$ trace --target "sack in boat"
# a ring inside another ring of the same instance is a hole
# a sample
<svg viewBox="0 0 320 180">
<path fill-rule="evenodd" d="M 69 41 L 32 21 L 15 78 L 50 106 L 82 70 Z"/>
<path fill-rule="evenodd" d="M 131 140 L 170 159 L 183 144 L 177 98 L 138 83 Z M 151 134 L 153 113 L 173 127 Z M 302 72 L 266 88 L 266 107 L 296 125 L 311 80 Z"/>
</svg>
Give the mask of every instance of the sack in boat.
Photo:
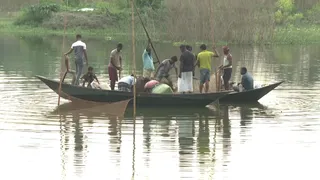
<svg viewBox="0 0 320 180">
<path fill-rule="evenodd" d="M 155 94 L 173 94 L 173 89 L 172 91 L 171 87 L 166 84 L 160 84 L 156 86 L 152 89 L 152 93 Z"/>
<path fill-rule="evenodd" d="M 159 84 L 159 82 L 155 80 L 150 80 L 152 81 L 147 82 L 144 87 L 146 89 L 152 89 L 155 85 Z"/>
</svg>

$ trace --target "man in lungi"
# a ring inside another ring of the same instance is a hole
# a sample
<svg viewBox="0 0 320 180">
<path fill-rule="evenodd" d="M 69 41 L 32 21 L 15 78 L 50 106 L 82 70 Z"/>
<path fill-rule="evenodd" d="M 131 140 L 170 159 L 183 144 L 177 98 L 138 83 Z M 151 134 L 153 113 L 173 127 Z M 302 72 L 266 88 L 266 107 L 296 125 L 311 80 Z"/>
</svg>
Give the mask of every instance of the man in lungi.
<svg viewBox="0 0 320 180">
<path fill-rule="evenodd" d="M 178 82 L 178 92 L 183 93 L 192 93 L 193 91 L 193 83 L 194 69 L 195 57 L 193 53 L 187 50 L 185 45 L 181 45 L 180 48 L 182 55 L 181 53 L 180 60 L 180 68 Z"/>
<path fill-rule="evenodd" d="M 115 86 L 115 82 L 118 81 L 118 71 L 122 71 L 122 62 L 121 51 L 123 47 L 123 46 L 120 42 L 117 46 L 117 48 L 111 51 L 109 64 L 108 67 L 108 71 L 109 75 L 110 83 L 111 90 L 114 90 Z"/>
</svg>

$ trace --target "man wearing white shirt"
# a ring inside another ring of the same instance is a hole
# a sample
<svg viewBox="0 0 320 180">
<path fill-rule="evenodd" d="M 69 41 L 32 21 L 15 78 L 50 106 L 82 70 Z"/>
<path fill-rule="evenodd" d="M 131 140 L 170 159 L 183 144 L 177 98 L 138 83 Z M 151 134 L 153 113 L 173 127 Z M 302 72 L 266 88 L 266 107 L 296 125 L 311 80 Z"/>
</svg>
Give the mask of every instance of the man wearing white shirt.
<svg viewBox="0 0 320 180">
<path fill-rule="evenodd" d="M 83 71 L 84 65 L 84 63 L 88 64 L 88 60 L 86 50 L 86 45 L 85 43 L 81 41 L 81 35 L 77 33 L 76 38 L 77 41 L 72 44 L 71 49 L 64 55 L 66 56 L 72 52 L 73 51 L 75 52 L 75 56 L 76 72 L 76 78 L 75 85 L 79 85 L 79 81 Z M 85 63 L 84 61 L 85 59 Z"/>
</svg>

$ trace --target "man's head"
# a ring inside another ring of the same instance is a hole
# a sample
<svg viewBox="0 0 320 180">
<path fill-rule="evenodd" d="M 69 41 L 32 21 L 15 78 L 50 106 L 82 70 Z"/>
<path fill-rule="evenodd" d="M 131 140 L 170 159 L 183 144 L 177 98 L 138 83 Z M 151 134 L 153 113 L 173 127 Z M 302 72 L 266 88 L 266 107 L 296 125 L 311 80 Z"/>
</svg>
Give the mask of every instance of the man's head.
<svg viewBox="0 0 320 180">
<path fill-rule="evenodd" d="M 146 50 L 150 55 L 151 52 L 151 48 L 149 47 L 147 47 Z"/>
<path fill-rule="evenodd" d="M 180 44 L 180 48 L 181 52 L 185 52 L 186 50 L 186 46 L 182 44 L 181 46 Z"/>
<path fill-rule="evenodd" d="M 80 40 L 82 38 L 80 34 L 77 34 L 76 37 L 77 40 Z"/>
<path fill-rule="evenodd" d="M 186 45 L 186 49 L 191 52 L 192 50 L 192 46 L 188 45 Z"/>
<path fill-rule="evenodd" d="M 131 74 L 132 77 L 134 77 L 134 74 Z"/>
<path fill-rule="evenodd" d="M 247 73 L 247 68 L 245 67 L 241 67 L 240 73 L 242 74 L 240 75 L 243 75 Z"/>
<path fill-rule="evenodd" d="M 93 67 L 89 66 L 88 68 L 88 72 L 93 72 Z"/>
<path fill-rule="evenodd" d="M 202 50 L 202 51 L 207 49 L 207 46 L 205 44 L 201 44 L 200 46 L 200 50 Z"/>
<path fill-rule="evenodd" d="M 122 50 L 123 46 L 120 42 L 118 45 L 117 43 L 117 51 L 120 52 Z"/>
<path fill-rule="evenodd" d="M 178 59 L 177 56 L 172 56 L 170 59 L 170 63 L 173 64 L 176 62 L 177 62 Z"/>
<path fill-rule="evenodd" d="M 230 49 L 229 48 L 228 46 L 223 46 L 222 48 L 225 55 L 229 54 Z"/>
</svg>

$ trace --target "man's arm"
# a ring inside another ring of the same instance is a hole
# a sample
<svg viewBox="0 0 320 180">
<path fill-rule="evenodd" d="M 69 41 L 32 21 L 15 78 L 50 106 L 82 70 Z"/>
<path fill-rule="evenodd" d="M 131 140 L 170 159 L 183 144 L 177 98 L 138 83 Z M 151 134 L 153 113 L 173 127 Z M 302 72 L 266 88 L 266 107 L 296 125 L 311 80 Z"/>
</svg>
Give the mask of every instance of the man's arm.
<svg viewBox="0 0 320 180">
<path fill-rule="evenodd" d="M 176 67 L 174 67 L 176 74 L 177 78 L 178 76 L 178 68 Z"/>
<path fill-rule="evenodd" d="M 177 77 L 181 78 L 181 75 L 183 67 L 183 58 L 181 54 L 180 59 L 180 63 L 179 76 Z"/>
<path fill-rule="evenodd" d="M 161 63 L 156 70 L 155 75 L 157 75 L 159 70 L 159 69 L 165 64 Z"/>
<path fill-rule="evenodd" d="M 215 47 L 213 47 L 213 53 L 214 51 L 213 57 L 219 57 L 219 54 Z"/>
<path fill-rule="evenodd" d="M 122 56 L 120 54 L 119 59 L 120 66 L 119 70 L 122 70 Z"/>
<path fill-rule="evenodd" d="M 243 85 L 245 80 L 245 77 L 242 75 L 241 79 L 241 83 L 239 83 Z"/>
<path fill-rule="evenodd" d="M 86 61 L 87 65 L 88 63 L 88 59 L 86 49 L 84 49 L 84 54 Z"/>
<path fill-rule="evenodd" d="M 100 83 L 97 77 L 96 76 L 95 74 L 94 78 L 98 83 L 99 85 Z"/>
<path fill-rule="evenodd" d="M 71 49 L 66 53 L 64 54 L 65 56 L 69 54 L 73 51 L 73 48 L 69 48 Z"/>
<path fill-rule="evenodd" d="M 194 67 L 198 66 L 199 68 L 200 66 L 200 62 L 198 57 L 197 55 L 196 61 Z"/>
<path fill-rule="evenodd" d="M 193 76 L 195 76 L 195 66 L 194 65 L 192 66 L 193 70 L 192 73 L 193 71 Z M 195 56 L 193 56 L 193 62 L 192 60 L 193 63 L 197 61 L 196 60 Z"/>
</svg>

